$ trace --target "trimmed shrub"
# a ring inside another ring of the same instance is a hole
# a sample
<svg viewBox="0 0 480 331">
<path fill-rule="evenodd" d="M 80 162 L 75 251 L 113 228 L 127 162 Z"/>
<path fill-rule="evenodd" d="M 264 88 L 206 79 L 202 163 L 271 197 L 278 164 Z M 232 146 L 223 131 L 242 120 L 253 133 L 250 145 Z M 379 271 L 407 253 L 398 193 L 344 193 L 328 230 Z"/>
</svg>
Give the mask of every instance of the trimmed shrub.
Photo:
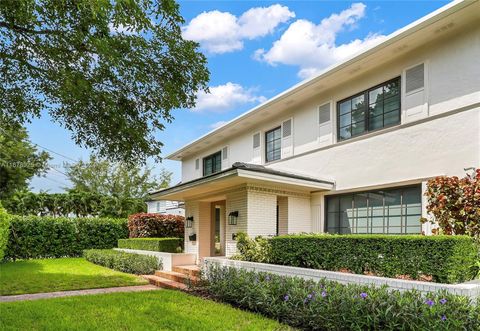
<svg viewBox="0 0 480 331">
<path fill-rule="evenodd" d="M 11 215 L 8 214 L 5 209 L 4 210 L 0 204 L 0 263 L 4 258 L 6 249 L 9 237 L 10 231 Z"/>
<path fill-rule="evenodd" d="M 182 250 L 181 246 L 184 241 L 180 238 L 133 238 L 129 239 L 118 239 L 118 247 L 120 248 L 142 250 L 153 251 L 174 253 L 178 252 Z"/>
<path fill-rule="evenodd" d="M 97 248 L 109 248 L 116 247 L 118 238 L 128 238 L 127 219 L 93 218 L 60 218 L 33 216 L 12 216 L 11 220 L 10 233 L 6 251 L 5 258 L 12 260 L 19 259 L 42 258 L 72 257 L 81 256 L 84 249 Z"/>
<path fill-rule="evenodd" d="M 204 281 L 202 290 L 217 299 L 241 308 L 256 312 L 298 328 L 308 330 L 478 330 L 478 322 L 480 318 L 480 301 L 475 303 L 465 297 L 439 292 L 432 294 L 422 294 L 417 291 L 406 291 L 402 292 L 381 287 L 358 285 L 344 285 L 337 282 L 324 280 L 319 282 L 265 273 L 258 273 L 241 269 L 222 267 L 213 264 L 207 266 L 207 270 L 203 273 Z"/>
<path fill-rule="evenodd" d="M 473 239 L 467 236 L 431 236 L 409 235 L 322 235 L 316 234 L 304 235 L 288 235 L 271 238 L 260 250 L 249 244 L 249 254 L 241 255 L 242 259 L 255 262 L 262 262 L 299 267 L 335 271 L 345 271 L 360 274 L 372 274 L 385 277 L 427 280 L 444 283 L 455 283 L 470 280 L 474 277 L 472 268 L 477 259 L 477 251 Z M 252 254 L 252 247 L 258 251 Z M 242 246 L 239 246 L 239 252 L 242 253 Z"/>
<path fill-rule="evenodd" d="M 235 259 L 247 261 L 264 263 L 268 263 L 271 255 L 270 248 L 271 246 L 268 239 L 258 236 L 254 239 L 249 238 L 245 233 L 241 232 L 237 234 L 237 247 L 239 254 L 232 257 L 232 259 Z"/>
<path fill-rule="evenodd" d="M 135 274 L 153 274 L 157 269 L 161 269 L 161 264 L 156 257 L 152 256 L 143 255 L 123 252 L 110 249 L 90 249 L 84 251 L 83 255 L 87 261 L 112 269 L 123 272 Z"/>
<path fill-rule="evenodd" d="M 137 213 L 129 216 L 128 220 L 129 238 L 160 238 L 167 237 L 184 238 L 184 217 L 176 215 L 168 215 L 149 213 Z"/>
</svg>

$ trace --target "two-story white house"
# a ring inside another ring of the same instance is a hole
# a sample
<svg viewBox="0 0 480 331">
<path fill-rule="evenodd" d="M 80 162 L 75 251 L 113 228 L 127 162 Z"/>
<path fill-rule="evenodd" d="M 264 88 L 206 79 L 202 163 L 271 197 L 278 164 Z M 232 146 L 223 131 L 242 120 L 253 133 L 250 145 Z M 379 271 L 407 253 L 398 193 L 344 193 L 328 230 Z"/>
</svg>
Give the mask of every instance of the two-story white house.
<svg viewBox="0 0 480 331">
<path fill-rule="evenodd" d="M 182 161 L 182 183 L 152 194 L 151 199 L 184 201 L 186 208 L 185 250 L 199 258 L 216 255 L 230 256 L 236 252 L 235 233 L 245 232 L 252 237 L 307 232 L 384 234 L 430 233 L 430 226 L 420 224 L 419 219 L 427 216 L 424 193 L 427 179 L 442 175 L 464 176 L 466 168 L 480 166 L 480 1 L 461 1 L 452 3 L 390 35 L 382 42 L 345 61 L 328 68 L 318 75 L 291 88 L 170 154 L 167 159 Z"/>
</svg>

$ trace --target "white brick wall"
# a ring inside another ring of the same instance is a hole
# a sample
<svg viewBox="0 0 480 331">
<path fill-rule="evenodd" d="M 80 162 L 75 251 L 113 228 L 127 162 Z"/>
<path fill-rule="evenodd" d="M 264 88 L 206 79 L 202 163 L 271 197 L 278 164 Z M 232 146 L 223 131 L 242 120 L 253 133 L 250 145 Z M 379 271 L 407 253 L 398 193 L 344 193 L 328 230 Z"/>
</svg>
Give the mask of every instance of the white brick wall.
<svg viewBox="0 0 480 331">
<path fill-rule="evenodd" d="M 293 196 L 288 198 L 288 233 L 298 233 L 305 232 L 309 233 L 312 232 L 312 226 L 311 203 L 309 197 L 299 197 Z"/>
<path fill-rule="evenodd" d="M 185 203 L 185 216 L 188 217 L 193 216 L 194 220 L 192 228 L 185 228 L 185 238 L 184 236 L 185 244 L 184 252 L 187 253 L 198 254 L 198 242 L 193 242 L 189 241 L 189 236 L 196 233 L 198 238 L 199 218 L 199 201 L 189 201 Z"/>
<path fill-rule="evenodd" d="M 263 236 L 271 236 L 276 235 L 276 216 L 277 196 L 274 194 L 263 192 L 248 190 L 248 203 L 247 207 L 248 215 L 247 234 L 253 238 L 260 235 Z"/>
<path fill-rule="evenodd" d="M 236 252 L 236 241 L 232 239 L 232 234 L 240 232 L 247 232 L 247 192 L 245 187 L 241 187 L 243 188 L 239 188 L 233 192 L 227 194 L 226 199 L 226 214 L 227 218 L 226 223 L 226 243 L 225 252 L 226 256 L 233 256 Z M 228 225 L 228 214 L 233 211 L 238 211 L 239 215 L 238 214 L 237 225 Z"/>
</svg>

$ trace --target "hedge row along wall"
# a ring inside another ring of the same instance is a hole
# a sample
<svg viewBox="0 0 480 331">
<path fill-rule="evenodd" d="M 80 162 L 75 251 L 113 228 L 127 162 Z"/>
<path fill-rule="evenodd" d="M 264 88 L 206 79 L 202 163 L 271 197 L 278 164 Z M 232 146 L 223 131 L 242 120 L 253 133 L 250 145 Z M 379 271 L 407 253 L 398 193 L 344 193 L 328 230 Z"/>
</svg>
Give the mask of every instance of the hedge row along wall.
<svg viewBox="0 0 480 331">
<path fill-rule="evenodd" d="M 165 214 L 143 213 L 139 213 L 128 216 L 128 222 L 129 234 L 130 238 L 156 238 L 167 237 L 184 238 L 184 217 L 182 216 Z"/>
<path fill-rule="evenodd" d="M 156 257 L 144 255 L 135 254 L 112 250 L 113 249 L 90 249 L 84 251 L 83 255 L 87 261 L 109 268 L 119 271 L 129 273 L 141 275 L 142 274 L 153 274 L 157 269 L 161 269 L 161 265 Z"/>
<path fill-rule="evenodd" d="M 403 236 L 387 235 L 286 235 L 272 238 L 269 242 L 268 259 L 271 263 L 292 266 L 337 271 L 347 270 L 358 274 L 371 273 L 380 276 L 389 277 L 408 276 L 414 279 L 427 279 L 431 277 L 433 281 L 444 283 L 455 283 L 470 280 L 473 276 L 471 270 L 477 258 L 477 252 L 472 238 L 465 236 L 430 236 L 408 235 Z"/>
<path fill-rule="evenodd" d="M 83 250 L 94 248 L 111 248 L 116 247 L 118 239 L 127 238 L 128 234 L 127 219 L 99 218 L 61 218 L 30 216 L 12 216 L 10 224 L 8 241 L 5 253 L 5 260 L 40 258 L 70 257 L 81 256 Z"/>
<path fill-rule="evenodd" d="M 118 239 L 118 248 L 142 250 L 162 252 L 167 252 L 172 253 L 181 252 L 182 248 L 183 240 L 180 238 L 137 238 L 133 239 Z"/>
</svg>

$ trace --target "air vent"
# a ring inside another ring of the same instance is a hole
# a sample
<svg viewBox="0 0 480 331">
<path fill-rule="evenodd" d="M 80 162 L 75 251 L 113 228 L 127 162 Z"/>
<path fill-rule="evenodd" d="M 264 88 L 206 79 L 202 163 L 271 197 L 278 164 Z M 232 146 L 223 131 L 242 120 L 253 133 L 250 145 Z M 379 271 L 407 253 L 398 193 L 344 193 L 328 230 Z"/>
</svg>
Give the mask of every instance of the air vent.
<svg viewBox="0 0 480 331">
<path fill-rule="evenodd" d="M 224 147 L 222 150 L 222 156 L 223 160 L 229 159 L 228 158 L 228 147 Z"/>
<path fill-rule="evenodd" d="M 282 136 L 285 137 L 289 137 L 291 135 L 292 131 L 292 120 L 290 119 L 285 121 L 284 121 L 282 125 Z"/>
<path fill-rule="evenodd" d="M 326 103 L 326 104 L 320 106 L 319 109 L 319 125 L 324 124 L 330 121 L 330 103 Z"/>
<path fill-rule="evenodd" d="M 419 65 L 418 65 L 407 70 L 406 71 L 406 93 L 410 93 L 410 92 L 424 88 L 424 65 L 423 63 Z"/>
<path fill-rule="evenodd" d="M 196 159 L 195 162 L 195 169 L 198 170 L 199 168 L 199 159 Z"/>
<path fill-rule="evenodd" d="M 260 133 L 257 133 L 253 135 L 253 148 L 259 148 L 260 146 Z"/>
</svg>

